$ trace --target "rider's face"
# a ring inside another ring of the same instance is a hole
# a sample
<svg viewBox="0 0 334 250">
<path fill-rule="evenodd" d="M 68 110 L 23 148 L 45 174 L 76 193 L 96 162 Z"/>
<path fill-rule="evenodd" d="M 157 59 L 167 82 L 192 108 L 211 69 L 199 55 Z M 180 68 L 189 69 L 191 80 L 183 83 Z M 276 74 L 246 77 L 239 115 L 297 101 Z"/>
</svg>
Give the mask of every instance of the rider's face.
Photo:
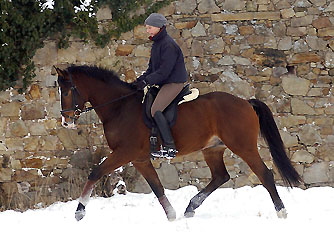
<svg viewBox="0 0 334 250">
<path fill-rule="evenodd" d="M 146 30 L 149 35 L 153 37 L 154 36 L 160 31 L 160 28 L 159 27 L 149 26 L 151 25 L 146 25 Z"/>
</svg>

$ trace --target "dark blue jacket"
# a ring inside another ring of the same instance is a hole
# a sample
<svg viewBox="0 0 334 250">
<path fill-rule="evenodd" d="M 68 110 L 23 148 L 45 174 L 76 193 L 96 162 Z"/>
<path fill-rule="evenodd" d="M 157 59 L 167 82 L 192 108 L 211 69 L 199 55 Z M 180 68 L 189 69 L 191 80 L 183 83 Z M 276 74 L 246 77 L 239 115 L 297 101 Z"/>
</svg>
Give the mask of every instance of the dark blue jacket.
<svg viewBox="0 0 334 250">
<path fill-rule="evenodd" d="M 148 70 L 137 80 L 141 80 L 145 79 L 148 84 L 153 85 L 157 85 L 161 86 L 167 83 L 183 83 L 187 81 L 188 77 L 185 65 L 184 60 L 183 54 L 180 48 L 174 40 L 168 35 L 165 27 L 163 27 L 159 33 L 152 38 L 153 43 L 151 51 L 151 55 Z"/>
</svg>

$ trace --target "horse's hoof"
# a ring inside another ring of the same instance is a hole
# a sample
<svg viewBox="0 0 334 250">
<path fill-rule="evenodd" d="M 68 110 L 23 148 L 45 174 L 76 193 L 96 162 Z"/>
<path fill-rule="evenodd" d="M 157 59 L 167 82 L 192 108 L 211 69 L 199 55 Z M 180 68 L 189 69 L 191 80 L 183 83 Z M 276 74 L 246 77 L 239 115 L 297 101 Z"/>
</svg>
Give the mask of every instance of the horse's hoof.
<svg viewBox="0 0 334 250">
<path fill-rule="evenodd" d="M 287 217 L 287 212 L 285 208 L 280 209 L 282 210 L 277 211 L 277 214 L 278 218 L 286 219 Z"/>
<path fill-rule="evenodd" d="M 166 213 L 166 214 L 168 221 L 172 221 L 176 220 L 176 211 L 172 208 L 170 208 Z"/>
<path fill-rule="evenodd" d="M 190 218 L 194 217 L 195 213 L 195 211 L 186 211 L 184 214 L 184 215 L 186 218 Z"/>
<path fill-rule="evenodd" d="M 176 214 L 174 210 L 174 213 L 170 214 L 167 215 L 167 217 L 168 221 L 172 221 L 176 220 Z"/>
<path fill-rule="evenodd" d="M 81 211 L 76 211 L 75 213 L 75 217 L 77 221 L 79 221 L 84 217 L 86 213 L 85 210 L 79 210 Z"/>
<path fill-rule="evenodd" d="M 79 203 L 77 209 L 75 213 L 75 217 L 77 221 L 80 221 L 85 215 L 86 214 L 85 207 L 82 203 Z"/>
</svg>

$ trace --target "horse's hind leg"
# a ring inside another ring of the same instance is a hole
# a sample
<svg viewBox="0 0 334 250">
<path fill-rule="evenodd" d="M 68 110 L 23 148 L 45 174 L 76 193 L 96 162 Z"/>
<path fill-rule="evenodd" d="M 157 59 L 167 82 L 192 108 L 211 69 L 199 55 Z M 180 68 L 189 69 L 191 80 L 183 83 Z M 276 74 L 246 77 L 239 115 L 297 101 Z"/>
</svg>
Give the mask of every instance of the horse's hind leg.
<svg viewBox="0 0 334 250">
<path fill-rule="evenodd" d="M 164 193 L 164 189 L 154 168 L 150 160 L 148 159 L 145 161 L 134 161 L 133 164 L 136 169 L 141 173 L 146 180 L 159 201 L 164 210 L 168 220 L 172 221 L 176 219 L 176 213 L 174 209 L 167 198 Z"/>
<path fill-rule="evenodd" d="M 244 152 L 238 155 L 244 160 L 245 160 L 255 174 L 256 174 L 260 181 L 267 190 L 269 193 L 274 204 L 277 215 L 280 218 L 285 218 L 287 217 L 287 213 L 283 203 L 281 199 L 280 198 L 275 185 L 273 174 L 267 167 L 262 160 L 257 150 L 253 150 L 255 151 Z"/>
<path fill-rule="evenodd" d="M 226 148 L 227 147 L 219 146 L 217 147 L 204 149 L 202 152 L 207 163 L 210 169 L 212 177 L 211 182 L 202 190 L 195 196 L 191 200 L 184 214 L 186 218 L 187 217 L 192 217 L 195 213 L 195 209 L 199 207 L 208 196 L 215 190 L 224 183 L 228 181 L 230 178 L 223 161 L 223 155 Z"/>
</svg>

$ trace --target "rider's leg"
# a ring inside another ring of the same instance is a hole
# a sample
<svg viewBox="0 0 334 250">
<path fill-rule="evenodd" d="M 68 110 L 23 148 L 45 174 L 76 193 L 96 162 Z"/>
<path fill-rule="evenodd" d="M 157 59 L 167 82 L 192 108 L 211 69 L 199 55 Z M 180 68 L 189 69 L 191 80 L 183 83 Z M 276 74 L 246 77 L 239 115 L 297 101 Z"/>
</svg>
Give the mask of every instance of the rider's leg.
<svg viewBox="0 0 334 250">
<path fill-rule="evenodd" d="M 183 88 L 184 84 L 180 83 L 170 83 L 162 86 L 155 100 L 152 105 L 151 110 L 151 114 L 156 124 L 159 129 L 164 145 L 166 153 L 166 155 L 162 155 L 159 153 L 151 153 L 155 157 L 159 157 L 163 156 L 164 157 L 171 158 L 175 157 L 176 151 L 177 153 L 174 142 L 169 125 L 165 117 L 162 112 L 174 99 L 181 91 Z"/>
</svg>

